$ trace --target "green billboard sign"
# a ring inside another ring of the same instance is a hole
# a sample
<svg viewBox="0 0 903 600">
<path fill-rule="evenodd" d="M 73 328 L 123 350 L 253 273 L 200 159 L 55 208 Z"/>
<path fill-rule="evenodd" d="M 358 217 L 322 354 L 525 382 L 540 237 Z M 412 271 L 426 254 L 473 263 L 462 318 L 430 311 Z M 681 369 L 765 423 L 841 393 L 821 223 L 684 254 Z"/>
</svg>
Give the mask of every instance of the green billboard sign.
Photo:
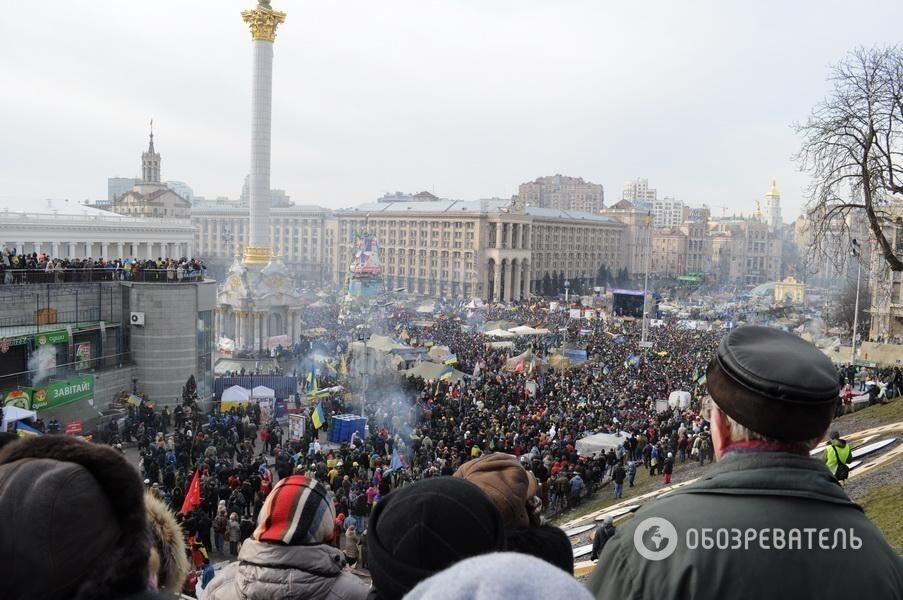
<svg viewBox="0 0 903 600">
<path fill-rule="evenodd" d="M 58 330 L 56 331 L 43 332 L 35 335 L 34 340 L 34 344 L 36 347 L 50 344 L 66 344 L 69 340 L 69 336 L 67 330 Z"/>
<path fill-rule="evenodd" d="M 33 390 L 31 410 L 38 410 L 57 407 L 93 397 L 94 391 L 94 375 L 85 375 L 61 381 L 37 386 Z"/>
</svg>

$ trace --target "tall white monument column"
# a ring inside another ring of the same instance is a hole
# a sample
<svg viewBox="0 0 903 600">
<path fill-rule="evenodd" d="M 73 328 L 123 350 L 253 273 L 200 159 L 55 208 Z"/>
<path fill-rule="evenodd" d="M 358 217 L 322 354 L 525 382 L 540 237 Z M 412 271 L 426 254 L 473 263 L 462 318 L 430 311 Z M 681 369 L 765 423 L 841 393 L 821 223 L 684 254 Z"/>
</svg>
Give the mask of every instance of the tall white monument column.
<svg viewBox="0 0 903 600">
<path fill-rule="evenodd" d="M 272 10 L 269 0 L 260 0 L 255 9 L 242 12 L 242 18 L 250 26 L 254 47 L 253 60 L 251 118 L 251 164 L 249 180 L 250 203 L 249 235 L 245 249 L 244 263 L 248 265 L 266 265 L 272 254 L 270 239 L 270 190 L 273 47 L 277 28 L 285 19 L 285 13 Z"/>
</svg>

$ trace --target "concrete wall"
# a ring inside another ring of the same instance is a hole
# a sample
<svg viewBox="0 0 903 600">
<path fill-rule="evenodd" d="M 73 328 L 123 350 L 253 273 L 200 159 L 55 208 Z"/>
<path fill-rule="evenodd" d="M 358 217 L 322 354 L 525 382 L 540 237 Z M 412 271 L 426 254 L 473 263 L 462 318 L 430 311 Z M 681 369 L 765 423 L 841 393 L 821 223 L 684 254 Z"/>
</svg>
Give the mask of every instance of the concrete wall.
<svg viewBox="0 0 903 600">
<path fill-rule="evenodd" d="M 129 296 L 130 311 L 145 313 L 145 326 L 130 326 L 131 346 L 132 357 L 137 366 L 138 388 L 147 398 L 158 404 L 173 404 L 181 400 L 182 388 L 189 376 L 197 372 L 198 360 L 197 343 L 199 311 L 212 310 L 215 297 L 216 283 L 210 280 L 197 283 L 123 283 L 130 288 Z"/>
</svg>

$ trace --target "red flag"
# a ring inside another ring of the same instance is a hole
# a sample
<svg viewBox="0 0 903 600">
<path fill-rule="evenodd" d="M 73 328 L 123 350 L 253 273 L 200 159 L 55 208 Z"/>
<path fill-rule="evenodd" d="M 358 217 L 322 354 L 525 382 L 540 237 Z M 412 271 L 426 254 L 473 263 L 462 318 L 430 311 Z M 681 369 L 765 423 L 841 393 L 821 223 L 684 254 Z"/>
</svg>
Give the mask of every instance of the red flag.
<svg viewBox="0 0 903 600">
<path fill-rule="evenodd" d="M 200 505 L 201 499 L 199 475 L 199 471 L 196 470 L 185 496 L 180 513 L 187 514 L 194 508 Z"/>
</svg>

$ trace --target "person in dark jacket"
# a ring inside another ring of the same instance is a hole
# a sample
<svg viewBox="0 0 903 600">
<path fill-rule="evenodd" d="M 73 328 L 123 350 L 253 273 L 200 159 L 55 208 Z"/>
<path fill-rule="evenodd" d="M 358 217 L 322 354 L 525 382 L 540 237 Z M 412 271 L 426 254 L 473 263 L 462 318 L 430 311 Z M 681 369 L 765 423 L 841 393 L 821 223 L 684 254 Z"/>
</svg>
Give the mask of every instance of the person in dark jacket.
<svg viewBox="0 0 903 600">
<path fill-rule="evenodd" d="M 668 453 L 663 463 L 662 471 L 663 475 L 663 479 L 664 485 L 670 485 L 671 481 L 671 477 L 673 473 L 674 464 L 673 453 L 669 452 Z"/>
<path fill-rule="evenodd" d="M 806 341 L 790 333 L 758 326 L 738 327 L 723 338 L 707 371 L 708 398 L 703 417 L 710 421 L 716 461 L 701 479 L 641 508 L 606 545 L 586 585 L 597 598 L 900 598 L 903 587 L 903 562 L 857 504 L 852 503 L 823 463 L 810 457 L 809 451 L 826 435 L 839 391 L 835 369 L 828 357 Z"/>
<path fill-rule="evenodd" d="M 615 535 L 616 530 L 613 524 L 613 520 L 611 516 L 606 516 L 602 523 L 595 530 L 592 537 L 593 547 L 592 546 L 591 560 L 596 561 L 610 538 Z"/>
<path fill-rule="evenodd" d="M 614 484 L 614 499 L 620 499 L 623 495 L 623 484 L 626 477 L 626 472 L 622 464 L 620 462 L 615 465 L 612 475 L 612 480 Z"/>
</svg>

